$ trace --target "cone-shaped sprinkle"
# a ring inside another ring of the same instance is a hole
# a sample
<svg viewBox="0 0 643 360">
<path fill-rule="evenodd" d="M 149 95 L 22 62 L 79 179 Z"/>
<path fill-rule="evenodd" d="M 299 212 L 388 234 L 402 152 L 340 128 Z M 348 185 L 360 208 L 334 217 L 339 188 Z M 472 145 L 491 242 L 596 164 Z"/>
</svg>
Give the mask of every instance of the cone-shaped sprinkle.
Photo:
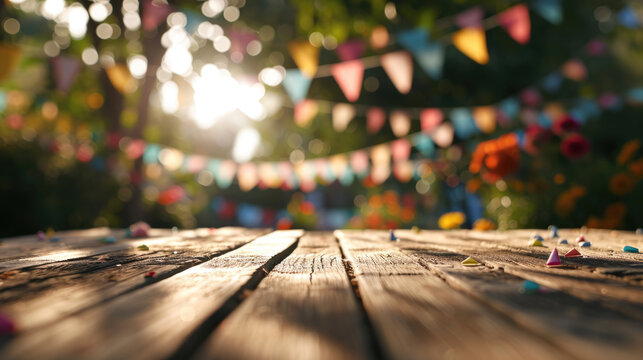
<svg viewBox="0 0 643 360">
<path fill-rule="evenodd" d="M 393 230 L 390 230 L 390 240 L 393 241 L 397 241 L 399 240 L 394 233 Z"/>
<path fill-rule="evenodd" d="M 584 242 L 580 242 L 579 245 L 581 247 L 589 247 L 591 246 L 591 242 L 583 241 Z"/>
<path fill-rule="evenodd" d="M 528 243 L 528 246 L 539 247 L 543 247 L 543 245 L 542 241 L 536 238 L 532 238 Z"/>
<path fill-rule="evenodd" d="M 575 249 L 571 249 L 571 250 L 567 252 L 564 256 L 566 258 L 571 258 L 582 257 L 582 254 L 578 251 Z"/>
<path fill-rule="evenodd" d="M 6 315 L 2 313 L 0 313 L 0 335 L 11 335 L 15 333 L 16 331 L 16 326 L 13 320 Z"/>
<path fill-rule="evenodd" d="M 558 236 L 558 228 L 555 226 L 554 225 L 550 225 L 549 228 L 550 232 L 550 236 L 553 238 L 557 238 Z"/>
<path fill-rule="evenodd" d="M 533 235 L 532 235 L 531 239 L 534 240 L 538 240 L 542 242 L 544 240 L 542 236 L 535 234 Z"/>
<path fill-rule="evenodd" d="M 554 248 L 546 264 L 547 266 L 552 267 L 561 266 L 561 263 L 557 249 L 558 248 Z"/>
<path fill-rule="evenodd" d="M 145 273 L 144 277 L 147 278 L 156 278 L 157 275 L 155 271 L 147 271 L 149 272 Z"/>
<path fill-rule="evenodd" d="M 522 285 L 520 292 L 525 294 L 529 294 L 537 291 L 540 289 L 540 285 L 534 282 L 527 280 L 525 280 Z"/>
<path fill-rule="evenodd" d="M 631 246 L 625 246 L 623 249 L 624 252 L 633 253 L 638 253 L 639 251 L 639 249 Z"/>
<path fill-rule="evenodd" d="M 577 243 L 580 243 L 585 241 L 585 239 L 583 235 L 579 235 L 576 239 Z"/>
<path fill-rule="evenodd" d="M 469 267 L 482 265 L 480 262 L 471 257 L 469 257 L 463 261 L 462 262 L 461 264 L 464 266 L 468 266 Z"/>
<path fill-rule="evenodd" d="M 567 239 L 560 239 L 558 242 L 558 244 L 568 244 L 568 243 Z"/>
</svg>

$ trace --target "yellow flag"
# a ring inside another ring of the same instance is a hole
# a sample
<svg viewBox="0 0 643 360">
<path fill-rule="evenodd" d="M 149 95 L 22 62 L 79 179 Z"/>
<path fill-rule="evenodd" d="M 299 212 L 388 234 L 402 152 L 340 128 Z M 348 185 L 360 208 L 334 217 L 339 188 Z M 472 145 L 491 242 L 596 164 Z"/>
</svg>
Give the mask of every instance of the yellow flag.
<svg viewBox="0 0 643 360">
<path fill-rule="evenodd" d="M 473 117 L 475 122 L 477 126 L 482 132 L 487 133 L 491 133 L 495 131 L 496 125 L 496 112 L 494 108 L 490 106 L 483 106 L 477 107 L 473 110 Z"/>
<path fill-rule="evenodd" d="M 453 35 L 453 43 L 456 47 L 456 48 L 476 62 L 483 65 L 488 63 L 489 57 L 487 48 L 485 32 L 483 28 L 465 28 L 460 30 Z"/>
<path fill-rule="evenodd" d="M 319 48 L 312 45 L 307 41 L 293 41 L 288 44 L 289 51 L 293 59 L 300 70 L 303 74 L 310 78 L 314 77 L 317 71 L 319 58 Z"/>
<path fill-rule="evenodd" d="M 21 53 L 21 49 L 19 47 L 9 44 L 0 44 L 0 81 L 2 81 L 10 75 L 17 66 L 20 58 Z"/>
<path fill-rule="evenodd" d="M 136 80 L 132 77 L 126 65 L 122 64 L 117 64 L 105 68 L 107 75 L 114 88 L 123 94 L 127 94 L 132 93 L 137 90 L 137 84 Z"/>
</svg>

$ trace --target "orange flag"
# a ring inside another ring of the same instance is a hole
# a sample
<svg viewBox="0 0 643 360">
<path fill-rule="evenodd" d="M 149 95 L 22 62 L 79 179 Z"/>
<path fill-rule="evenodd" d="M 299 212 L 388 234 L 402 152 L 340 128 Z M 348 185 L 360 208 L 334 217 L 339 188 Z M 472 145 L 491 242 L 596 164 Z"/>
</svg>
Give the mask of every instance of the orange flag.
<svg viewBox="0 0 643 360">
<path fill-rule="evenodd" d="M 252 163 L 244 163 L 239 166 L 237 173 L 238 182 L 240 189 L 245 192 L 252 190 L 257 184 L 259 180 L 256 165 Z"/>
<path fill-rule="evenodd" d="M 336 81 L 344 94 L 349 101 L 354 102 L 359 98 L 361 90 L 364 71 L 364 65 L 361 60 L 353 60 L 332 65 L 331 72 Z"/>
<path fill-rule="evenodd" d="M 490 106 L 483 106 L 477 107 L 473 110 L 473 115 L 474 121 L 476 125 L 482 132 L 487 133 L 491 133 L 495 130 L 496 126 L 496 112 L 494 108 Z"/>
<path fill-rule="evenodd" d="M 136 80 L 132 77 L 126 65 L 122 64 L 117 64 L 105 68 L 106 73 L 110 81 L 116 90 L 123 94 L 128 94 L 134 92 L 137 88 L 137 84 Z"/>
<path fill-rule="evenodd" d="M 476 62 L 483 65 L 488 63 L 489 57 L 487 48 L 485 32 L 483 28 L 467 28 L 460 30 L 453 35 L 453 43 L 456 48 Z"/>
<path fill-rule="evenodd" d="M 383 54 L 380 59 L 383 68 L 399 92 L 406 95 L 411 89 L 413 77 L 413 64 L 411 55 L 408 52 L 402 51 Z"/>
<path fill-rule="evenodd" d="M 411 120 L 408 114 L 404 111 L 400 110 L 396 110 L 391 113 L 390 118 L 390 122 L 391 128 L 395 136 L 400 137 L 407 135 L 410 129 L 411 125 Z"/>
<path fill-rule="evenodd" d="M 311 78 L 314 77 L 317 71 L 319 59 L 319 48 L 312 45 L 307 41 L 293 41 L 288 44 L 288 48 L 291 55 L 296 64 L 303 74 Z"/>
<path fill-rule="evenodd" d="M 294 110 L 294 120 L 295 124 L 301 127 L 306 127 L 310 122 L 317 114 L 319 109 L 316 101 L 308 99 L 302 101 L 295 105 Z"/>
<path fill-rule="evenodd" d="M 529 42 L 531 29 L 529 13 L 527 6 L 524 4 L 519 4 L 508 9 L 498 14 L 498 22 L 517 43 L 524 44 Z"/>
</svg>

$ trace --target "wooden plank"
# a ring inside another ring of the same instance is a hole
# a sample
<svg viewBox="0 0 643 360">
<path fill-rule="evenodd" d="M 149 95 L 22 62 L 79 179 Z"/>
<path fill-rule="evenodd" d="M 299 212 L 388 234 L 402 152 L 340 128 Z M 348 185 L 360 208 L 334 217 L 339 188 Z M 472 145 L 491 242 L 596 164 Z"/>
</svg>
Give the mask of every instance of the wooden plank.
<svg viewBox="0 0 643 360">
<path fill-rule="evenodd" d="M 259 286 L 230 316 L 226 318 L 208 339 L 195 358 L 202 359 L 216 358 L 223 359 L 356 359 L 374 358 L 368 345 L 366 325 L 362 321 L 357 302 L 346 273 L 337 243 L 331 233 L 307 233 L 300 241 L 296 250 L 272 270 Z"/>
<path fill-rule="evenodd" d="M 8 271 L 31 267 L 56 262 L 82 258 L 135 248 L 140 245 L 156 246 L 171 241 L 175 241 L 182 238 L 196 238 L 209 235 L 210 231 L 203 229 L 199 231 L 192 230 L 184 232 L 173 233 L 167 230 L 152 229 L 150 237 L 146 238 L 129 239 L 123 237 L 124 231 L 114 233 L 121 234 L 116 243 L 107 245 L 103 244 L 99 241 L 100 236 L 93 235 L 89 237 L 77 236 L 74 241 L 68 242 L 61 240 L 60 246 L 53 245 L 49 242 L 39 242 L 35 244 L 43 247 L 41 248 L 32 248 L 29 253 L 34 255 L 3 260 L 0 264 L 0 273 Z M 236 232 L 235 228 L 224 228 L 217 229 L 217 233 L 222 235 L 229 231 Z"/>
<path fill-rule="evenodd" d="M 597 359 L 638 359 L 643 352 L 643 344 L 640 340 L 643 336 L 643 328 L 639 321 L 609 310 L 596 302 L 585 302 L 560 291 L 537 292 L 529 294 L 520 294 L 523 279 L 500 271 L 483 266 L 472 268 L 466 268 L 459 263 L 468 256 L 428 248 L 424 250 L 416 249 L 405 252 L 419 259 L 423 265 L 444 279 L 450 286 L 463 291 L 499 312 L 504 313 L 522 326 L 535 332 L 560 346 L 569 349 L 582 358 Z"/>
<path fill-rule="evenodd" d="M 244 246 L 151 285 L 119 297 L 104 305 L 65 319 L 50 326 L 27 333 L 11 342 L 0 353 L 2 359 L 50 357 L 53 353 L 58 358 L 118 359 L 123 358 L 152 359 L 165 358 L 171 355 L 208 319 L 251 280 L 260 278 L 263 268 L 271 268 L 275 262 L 292 250 L 302 232 L 294 230 L 275 232 L 259 238 Z"/>
<path fill-rule="evenodd" d="M 451 232 L 439 232 L 423 231 L 419 234 L 415 234 L 409 231 L 398 231 L 402 243 L 409 243 L 405 246 L 421 246 L 426 245 L 439 249 L 465 254 L 472 256 L 490 266 L 495 267 L 513 275 L 536 282 L 556 290 L 564 291 L 586 301 L 599 301 L 605 306 L 643 320 L 643 288 L 638 280 L 627 275 L 618 277 L 607 275 L 594 269 L 615 267 L 620 269 L 624 267 L 633 268 L 640 267 L 641 262 L 620 256 L 615 259 L 604 253 L 596 252 L 590 258 L 574 259 L 564 259 L 566 266 L 559 268 L 549 268 L 544 265 L 552 248 L 525 247 L 506 250 L 502 247 L 489 246 L 474 240 L 467 240 L 452 236 Z M 561 255 L 567 250 L 561 247 Z M 586 253 L 585 248 L 581 248 L 582 253 Z M 495 233 L 491 232 L 486 236 L 491 236 Z"/>
<path fill-rule="evenodd" d="M 268 230 L 254 230 L 236 229 L 232 231 L 222 231 L 223 236 L 216 233 L 206 238 L 177 239 L 157 245 L 149 251 L 141 251 L 132 249 L 109 254 L 107 258 L 98 256 L 48 264 L 29 269 L 3 281 L 0 294 L 0 310 L 16 321 L 23 332 L 41 327 L 109 300 L 126 293 L 161 280 L 187 268 L 206 261 L 220 254 L 245 244 L 261 235 L 265 234 Z M 157 272 L 157 280 L 145 279 L 143 275 L 149 271 Z"/>
<path fill-rule="evenodd" d="M 363 304 L 388 357 L 404 359 L 446 358 L 541 359 L 565 353 L 565 349 L 553 347 L 550 343 L 516 326 L 506 319 L 452 288 L 420 264 L 417 260 L 395 248 L 395 244 L 388 240 L 388 233 L 369 231 L 335 231 L 341 247 L 353 266 Z"/>
</svg>

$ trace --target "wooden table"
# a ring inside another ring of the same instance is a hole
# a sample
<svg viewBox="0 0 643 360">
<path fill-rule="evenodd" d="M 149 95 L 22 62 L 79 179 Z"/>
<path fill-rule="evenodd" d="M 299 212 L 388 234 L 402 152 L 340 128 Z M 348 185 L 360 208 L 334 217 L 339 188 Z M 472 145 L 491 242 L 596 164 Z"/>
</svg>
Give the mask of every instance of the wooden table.
<svg viewBox="0 0 643 360">
<path fill-rule="evenodd" d="M 146 239 L 126 239 L 124 231 L 105 228 L 57 233 L 58 242 L 37 240 L 36 236 L 7 239 L 0 245 L 0 311 L 17 324 L 16 334 L 0 336 L 0 359 L 157 359 L 161 358 L 288 359 L 360 359 L 643 359 L 643 255 L 623 252 L 624 245 L 642 248 L 643 238 L 632 233 L 591 230 L 584 234 L 593 246 L 579 249 L 584 258 L 564 259 L 562 268 L 546 268 L 545 263 L 556 242 L 546 238 L 544 247 L 527 247 L 528 239 L 535 231 L 546 237 L 546 231 L 526 230 L 503 232 L 396 230 L 399 241 L 391 241 L 389 232 L 344 230 L 332 232 L 276 231 L 237 228 L 203 229 L 176 232 L 154 229 Z M 557 245 L 561 255 L 573 247 L 577 230 L 559 230 L 559 234 L 569 240 L 571 245 Z M 540 284 L 540 291 L 520 292 L 526 279 Z M 466 268 L 460 263 L 470 255 L 484 265 Z M 113 235 L 117 242 L 106 245 L 98 239 Z M 155 278 L 144 277 L 149 270 L 157 273 Z"/>
</svg>

